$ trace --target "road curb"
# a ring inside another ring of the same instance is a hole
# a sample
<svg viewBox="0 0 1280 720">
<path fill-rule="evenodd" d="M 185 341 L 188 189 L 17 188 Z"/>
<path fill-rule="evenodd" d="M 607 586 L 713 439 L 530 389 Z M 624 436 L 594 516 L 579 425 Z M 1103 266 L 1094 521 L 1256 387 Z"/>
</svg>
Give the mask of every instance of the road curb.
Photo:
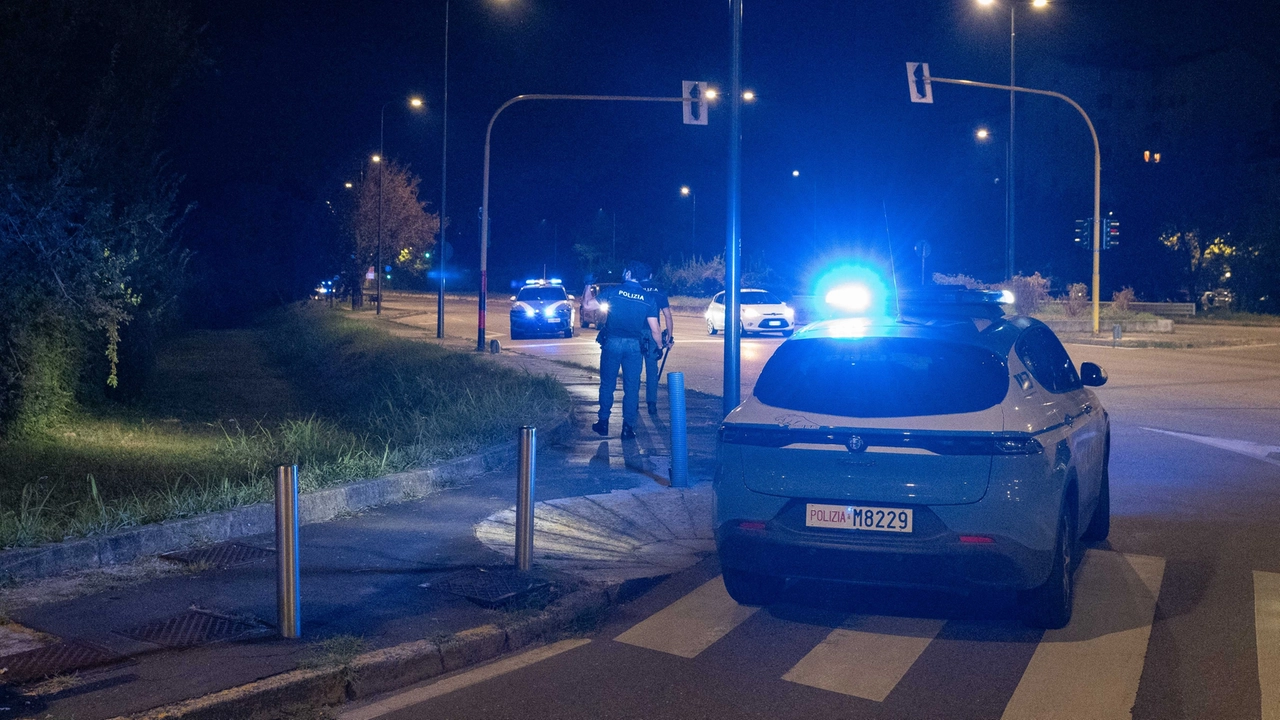
<svg viewBox="0 0 1280 720">
<path fill-rule="evenodd" d="M 620 585 L 590 586 L 566 595 L 535 614 L 514 618 L 499 625 L 488 624 L 461 631 L 437 642 L 418 640 L 362 654 L 341 667 L 295 670 L 211 694 L 111 720 L 273 720 L 296 717 L 298 708 L 338 705 L 406 687 L 447 673 L 479 664 L 527 646 L 601 612 L 625 597 Z"/>
<path fill-rule="evenodd" d="M 29 580 L 129 563 L 144 557 L 271 532 L 275 523 L 273 503 L 265 502 L 219 512 L 159 522 L 104 535 L 0 552 L 0 581 Z M 516 443 L 512 441 L 427 467 L 305 493 L 299 497 L 300 525 L 325 522 L 342 514 L 406 501 L 425 496 L 445 481 L 467 479 L 501 467 L 514 459 Z M 548 433 L 548 440 L 554 443 L 574 432 L 571 416 Z"/>
</svg>

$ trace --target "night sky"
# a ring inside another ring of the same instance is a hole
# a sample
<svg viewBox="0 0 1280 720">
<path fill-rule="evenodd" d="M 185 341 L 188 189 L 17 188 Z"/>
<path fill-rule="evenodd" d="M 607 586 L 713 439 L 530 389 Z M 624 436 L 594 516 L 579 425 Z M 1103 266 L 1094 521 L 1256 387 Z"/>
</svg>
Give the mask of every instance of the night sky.
<svg viewBox="0 0 1280 720">
<path fill-rule="evenodd" d="M 842 253 L 884 257 L 890 238 L 896 261 L 919 275 L 918 243 L 932 245 L 928 270 L 965 273 L 993 282 L 1003 275 L 1005 143 L 1009 96 L 998 91 L 934 85 L 934 105 L 910 104 L 904 62 L 926 60 L 935 76 L 1008 82 L 1009 6 L 983 8 L 971 0 L 937 1 L 768 3 L 745 0 L 743 83 L 760 97 L 743 111 L 742 231 L 744 256 L 770 263 L 798 293 L 812 268 Z M 210 283 L 250 284 L 255 296 L 293 294 L 334 270 L 324 237 L 336 231 L 318 210 L 344 200 L 342 182 L 358 177 L 379 142 L 379 110 L 386 101 L 385 151 L 419 175 L 432 211 L 439 201 L 444 2 L 305 3 L 221 0 L 192 6 L 209 63 L 183 90 L 170 127 L 172 168 L 184 176 L 183 200 L 199 204 L 183 231 Z M 1064 92 L 1079 101 L 1098 124 L 1103 150 L 1103 208 L 1122 219 L 1122 245 L 1104 255 L 1103 289 L 1132 285 L 1148 296 L 1162 293 L 1158 234 L 1171 224 L 1208 222 L 1229 215 L 1234 183 L 1280 142 L 1280 13 L 1271 2 L 1063 2 L 1041 11 L 1018 5 L 1018 83 Z M 728 109 L 713 108 L 709 127 L 684 126 L 678 105 L 526 103 L 505 111 L 494 130 L 491 208 L 491 286 L 549 270 L 577 279 L 570 246 L 597 222 L 616 223 L 619 255 L 657 261 L 682 253 L 714 254 L 724 250 Z M 451 9 L 449 85 L 449 214 L 458 288 L 475 280 L 484 129 L 491 113 L 505 100 L 520 93 L 680 94 L 680 80 L 704 80 L 728 88 L 730 29 L 728 1 L 624 4 L 557 0 L 454 0 Z M 1044 97 L 1018 100 L 1016 187 L 1018 270 L 1052 275 L 1057 285 L 1087 280 L 1088 256 L 1071 244 L 1074 222 L 1092 211 L 1092 146 L 1084 123 L 1066 103 Z M 696 241 L 691 237 L 692 203 L 678 193 L 683 184 L 697 193 Z M 403 101 L 415 92 L 427 99 L 426 113 L 411 113 Z M 1144 148 L 1163 153 L 1160 167 L 1141 162 Z M 978 127 L 992 131 L 991 142 L 975 142 Z"/>
</svg>

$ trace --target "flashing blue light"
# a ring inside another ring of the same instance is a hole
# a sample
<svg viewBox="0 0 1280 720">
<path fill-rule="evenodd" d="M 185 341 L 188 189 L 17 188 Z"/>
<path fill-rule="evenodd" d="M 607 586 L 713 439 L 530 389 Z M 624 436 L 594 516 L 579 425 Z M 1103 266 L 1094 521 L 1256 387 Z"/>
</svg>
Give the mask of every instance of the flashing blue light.
<svg viewBox="0 0 1280 720">
<path fill-rule="evenodd" d="M 562 283 L 561 279 L 556 278 L 552 278 L 549 282 L 553 285 L 561 285 Z"/>
<path fill-rule="evenodd" d="M 886 285 L 877 272 L 865 266 L 849 264 L 834 267 L 826 271 L 816 283 L 815 294 L 823 300 L 827 317 L 851 316 L 878 316 L 884 314 L 888 297 Z"/>
<path fill-rule="evenodd" d="M 534 285 L 539 283 L 540 282 L 536 279 L 527 279 L 525 282 L 526 285 Z"/>
</svg>

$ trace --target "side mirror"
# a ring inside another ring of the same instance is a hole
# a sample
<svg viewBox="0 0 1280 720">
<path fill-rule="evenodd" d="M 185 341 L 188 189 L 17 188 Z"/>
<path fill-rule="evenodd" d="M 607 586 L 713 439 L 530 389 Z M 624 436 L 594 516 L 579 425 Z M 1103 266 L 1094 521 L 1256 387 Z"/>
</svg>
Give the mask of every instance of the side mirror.
<svg viewBox="0 0 1280 720">
<path fill-rule="evenodd" d="M 1108 378 L 1104 370 L 1096 364 L 1091 362 L 1085 362 L 1081 364 L 1080 372 L 1082 384 L 1086 386 L 1102 386 L 1107 382 Z"/>
<path fill-rule="evenodd" d="M 517 300 L 517 297 L 513 295 L 514 296 L 510 296 L 510 302 L 511 300 L 513 302 Z"/>
<path fill-rule="evenodd" d="M 569 301 L 576 300 L 576 296 L 575 296 L 571 294 L 567 296 Z"/>
</svg>

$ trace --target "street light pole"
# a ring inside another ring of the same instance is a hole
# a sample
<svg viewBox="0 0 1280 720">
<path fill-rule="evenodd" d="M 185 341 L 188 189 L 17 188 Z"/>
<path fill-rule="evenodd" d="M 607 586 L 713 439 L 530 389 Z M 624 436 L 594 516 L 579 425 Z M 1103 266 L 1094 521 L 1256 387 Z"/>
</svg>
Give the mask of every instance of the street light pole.
<svg viewBox="0 0 1280 720">
<path fill-rule="evenodd" d="M 725 301 L 726 310 L 723 373 L 723 414 L 727 416 L 740 402 L 740 276 L 741 253 L 740 242 L 740 208 L 741 120 L 742 90 L 741 85 L 741 52 L 743 5 L 742 0 L 730 0 L 732 32 L 730 107 L 730 133 L 728 171 Z"/>
<path fill-rule="evenodd" d="M 694 255 L 696 244 L 696 193 L 688 186 L 681 186 L 681 195 L 690 197 L 692 203 L 691 226 L 691 234 L 690 257 Z"/>
<path fill-rule="evenodd" d="M 439 232 L 440 246 L 438 250 L 438 269 L 439 275 L 437 299 L 437 315 L 436 338 L 444 338 L 444 311 L 445 271 L 447 238 L 445 229 L 447 204 L 447 124 L 448 120 L 449 12 L 450 7 L 449 0 L 446 0 L 445 9 L 444 54 L 444 83 L 442 107 L 442 157 L 441 180 L 441 198 L 439 210 Z"/>
<path fill-rule="evenodd" d="M 1015 206 L 1014 156 L 1015 108 L 1015 91 L 1011 89 L 1009 93 L 1009 136 L 1007 140 L 1006 169 L 1007 180 L 1006 191 L 1006 225 L 1007 229 L 1006 248 L 1006 279 L 1011 280 L 1015 273 L 1015 230 L 1016 218 L 1014 210 Z M 1016 2 L 1010 2 L 1010 74 L 1009 87 L 1016 87 L 1016 57 L 1015 53 L 1016 31 L 1015 19 L 1016 15 Z"/>
<path fill-rule="evenodd" d="M 516 96 L 503 103 L 492 115 L 486 130 L 484 150 L 480 240 L 480 292 L 478 306 L 478 325 L 476 350 L 482 353 L 485 349 L 485 337 L 487 313 L 487 259 L 489 239 L 489 205 L 491 138 L 494 125 L 501 113 L 515 103 L 532 100 L 630 102 L 659 102 L 684 103 L 693 102 L 689 97 L 665 97 L 597 95 L 551 94 L 526 94 Z"/>
<path fill-rule="evenodd" d="M 385 127 L 385 110 L 390 101 L 382 105 L 380 113 L 380 135 L 379 154 L 376 160 L 379 165 L 377 231 L 377 244 L 375 268 L 376 292 L 376 315 L 381 315 L 382 293 L 382 275 L 383 271 L 382 256 L 382 230 L 383 208 L 383 178 Z"/>
<path fill-rule="evenodd" d="M 1094 146 L 1094 182 L 1092 231 L 1093 239 L 1092 290 L 1092 318 L 1093 334 L 1099 334 L 1100 296 L 1100 191 L 1101 162 L 1100 146 L 1096 130 L 1090 118 L 1083 108 L 1075 101 L 1063 94 L 1051 91 L 957 79 L 930 77 L 929 82 L 1014 91 L 1056 97 L 1068 103 L 1080 113 L 1089 128 Z"/>
</svg>

